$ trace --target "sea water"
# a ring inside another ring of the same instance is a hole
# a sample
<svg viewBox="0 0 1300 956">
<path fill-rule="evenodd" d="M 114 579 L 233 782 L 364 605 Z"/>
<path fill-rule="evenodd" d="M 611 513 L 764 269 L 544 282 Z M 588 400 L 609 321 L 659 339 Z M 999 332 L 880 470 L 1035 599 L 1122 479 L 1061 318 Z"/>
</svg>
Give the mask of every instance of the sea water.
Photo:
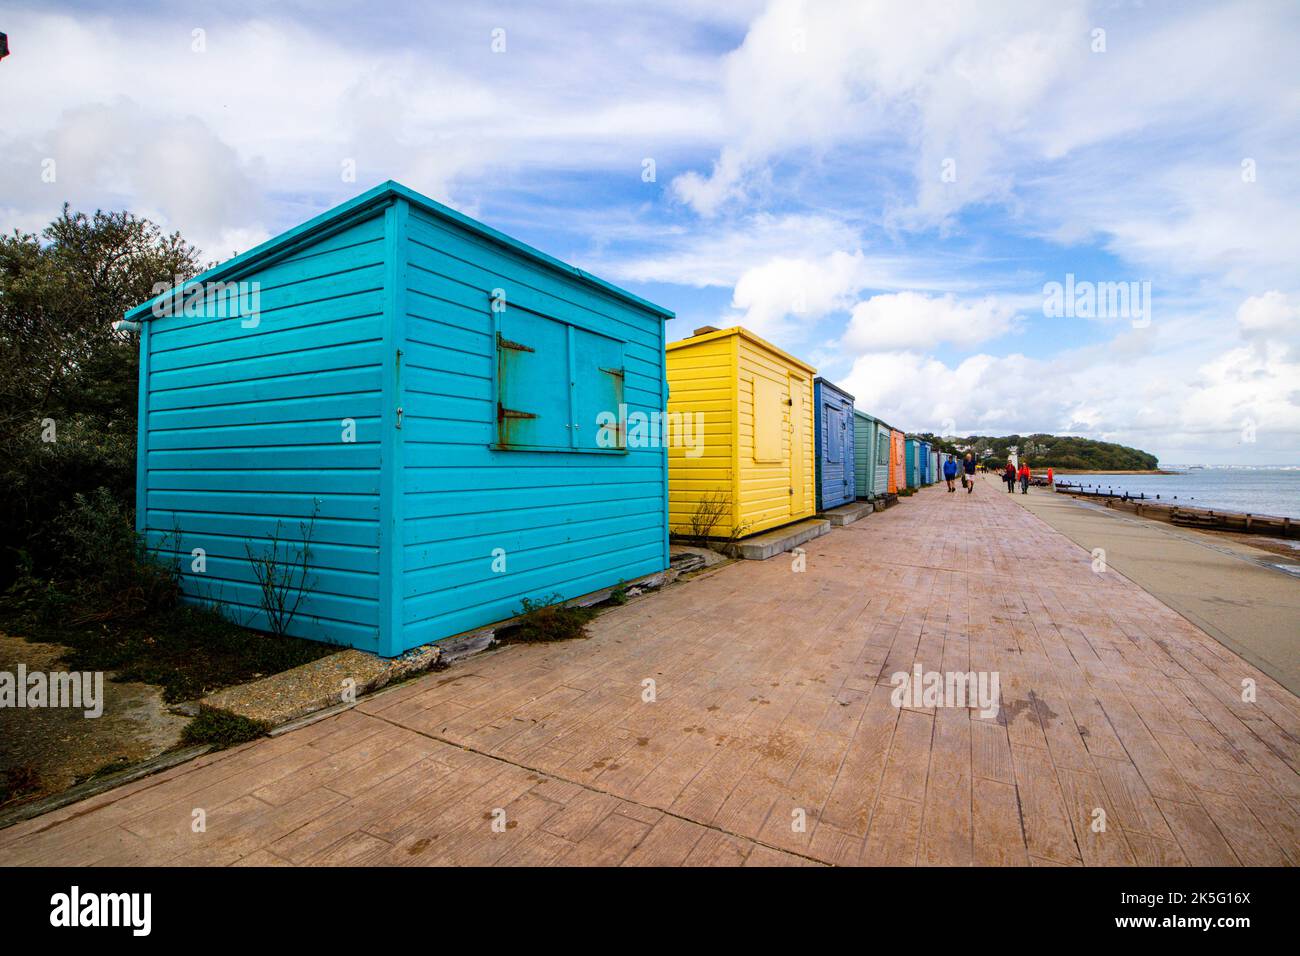
<svg viewBox="0 0 1300 956">
<path fill-rule="evenodd" d="M 1214 467 L 1183 469 L 1178 466 L 1163 466 L 1176 473 L 1166 475 L 1150 474 L 1089 474 L 1073 475 L 1063 470 L 1055 472 L 1055 480 L 1083 484 L 1086 490 L 1113 490 L 1115 494 L 1143 495 L 1152 499 L 1159 494 L 1161 503 L 1176 501 L 1187 506 L 1272 516 L 1300 518 L 1300 467 L 1272 468 L 1256 467 Z"/>
</svg>

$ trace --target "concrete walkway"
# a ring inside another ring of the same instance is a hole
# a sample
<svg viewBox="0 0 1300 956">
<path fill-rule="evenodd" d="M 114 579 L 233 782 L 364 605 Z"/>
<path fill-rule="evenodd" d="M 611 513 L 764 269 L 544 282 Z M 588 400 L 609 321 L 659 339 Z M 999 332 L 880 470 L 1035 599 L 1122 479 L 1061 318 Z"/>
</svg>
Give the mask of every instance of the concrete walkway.
<svg viewBox="0 0 1300 956">
<path fill-rule="evenodd" d="M 1177 527 L 1046 490 L 1032 489 L 1029 495 L 1017 495 L 1013 499 L 1085 549 L 1103 548 L 1108 564 L 1292 691 L 1300 694 L 1300 576 L 1280 569 L 1279 564 L 1300 568 L 1300 561 L 1254 547 L 1224 535 Z"/>
<path fill-rule="evenodd" d="M 1115 571 L 1093 573 L 1090 554 L 1002 493 L 994 480 L 981 479 L 974 495 L 949 494 L 934 486 L 888 510 L 807 543 L 804 572 L 790 556 L 734 563 L 601 615 L 589 640 L 550 646 L 510 646 L 375 696 L 343 715 L 198 761 L 0 832 L 0 862 L 11 864 L 938 864 L 942 865 L 1293 864 L 1300 860 L 1300 700 Z M 915 664 L 928 671 L 997 671 L 1002 709 L 991 720 L 961 706 L 895 708 L 889 676 Z M 1257 681 L 1256 702 L 1241 701 L 1243 678 Z"/>
</svg>

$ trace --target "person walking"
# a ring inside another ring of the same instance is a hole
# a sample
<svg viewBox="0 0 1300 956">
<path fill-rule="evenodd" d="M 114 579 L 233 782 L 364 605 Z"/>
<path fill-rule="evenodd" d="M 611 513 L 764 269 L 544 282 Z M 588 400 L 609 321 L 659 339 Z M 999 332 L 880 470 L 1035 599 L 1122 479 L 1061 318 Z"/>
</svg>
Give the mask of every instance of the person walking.
<svg viewBox="0 0 1300 956">
<path fill-rule="evenodd" d="M 1031 476 L 1031 471 L 1026 461 L 1022 462 L 1019 469 L 1018 474 L 1020 480 L 1021 490 L 1021 494 L 1027 494 L 1027 489 L 1029 485 Z"/>
<path fill-rule="evenodd" d="M 1049 487 L 1054 487 L 1054 472 L 1052 467 L 1047 468 L 1047 479 Z"/>
<path fill-rule="evenodd" d="M 1008 493 L 1014 493 L 1014 486 L 1017 474 L 1016 466 L 1009 458 L 1002 474 L 1002 479 L 1007 486 Z"/>
<path fill-rule="evenodd" d="M 969 494 L 973 491 L 976 468 L 976 463 L 971 452 L 967 452 L 963 462 L 963 472 L 967 493 Z"/>
<path fill-rule="evenodd" d="M 947 490 L 951 493 L 956 491 L 955 482 L 958 471 L 957 461 L 949 454 L 945 459 L 943 466 L 943 471 L 944 477 L 947 483 Z"/>
</svg>

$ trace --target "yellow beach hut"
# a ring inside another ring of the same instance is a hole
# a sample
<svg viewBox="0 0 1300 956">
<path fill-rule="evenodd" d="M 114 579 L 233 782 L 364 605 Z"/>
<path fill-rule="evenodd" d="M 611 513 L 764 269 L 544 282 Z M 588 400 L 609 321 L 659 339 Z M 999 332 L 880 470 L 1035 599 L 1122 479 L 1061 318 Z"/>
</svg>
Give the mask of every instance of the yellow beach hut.
<svg viewBox="0 0 1300 956">
<path fill-rule="evenodd" d="M 681 439 L 670 441 L 668 452 L 671 531 L 686 535 L 705 533 L 712 537 L 738 537 L 761 532 L 815 515 L 815 458 L 813 381 L 816 369 L 740 326 L 720 330 L 706 325 L 689 338 L 667 345 L 668 411 L 670 427 Z M 718 521 L 704 532 L 699 529 L 716 512 Z"/>
</svg>

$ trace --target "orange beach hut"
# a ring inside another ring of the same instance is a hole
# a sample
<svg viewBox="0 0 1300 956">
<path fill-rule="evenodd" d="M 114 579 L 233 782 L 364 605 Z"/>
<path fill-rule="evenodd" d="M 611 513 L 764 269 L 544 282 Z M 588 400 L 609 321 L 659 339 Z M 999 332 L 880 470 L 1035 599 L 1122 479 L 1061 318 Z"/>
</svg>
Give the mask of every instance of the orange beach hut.
<svg viewBox="0 0 1300 956">
<path fill-rule="evenodd" d="M 888 493 L 897 494 L 899 487 L 906 487 L 905 461 L 905 436 L 903 432 L 891 428 L 891 443 L 888 485 Z"/>
</svg>

